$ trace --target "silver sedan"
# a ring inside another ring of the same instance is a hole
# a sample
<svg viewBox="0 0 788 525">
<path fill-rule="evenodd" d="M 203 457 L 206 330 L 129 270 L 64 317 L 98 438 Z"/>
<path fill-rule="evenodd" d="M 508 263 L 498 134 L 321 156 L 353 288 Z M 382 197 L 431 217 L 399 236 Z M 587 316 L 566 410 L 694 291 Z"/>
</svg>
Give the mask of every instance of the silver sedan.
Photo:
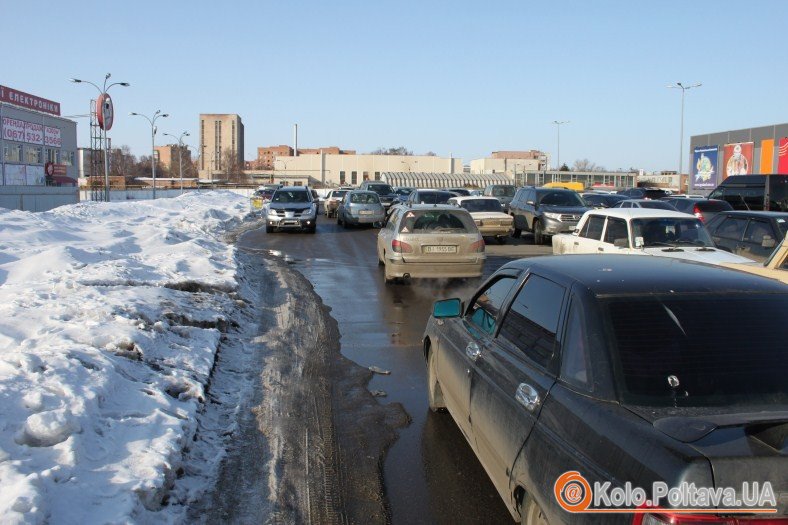
<svg viewBox="0 0 788 525">
<path fill-rule="evenodd" d="M 384 221 L 386 214 L 384 207 L 377 193 L 372 191 L 354 190 L 346 193 L 336 212 L 337 216 L 337 223 L 347 228 L 351 225 L 374 224 L 380 224 Z"/>
</svg>

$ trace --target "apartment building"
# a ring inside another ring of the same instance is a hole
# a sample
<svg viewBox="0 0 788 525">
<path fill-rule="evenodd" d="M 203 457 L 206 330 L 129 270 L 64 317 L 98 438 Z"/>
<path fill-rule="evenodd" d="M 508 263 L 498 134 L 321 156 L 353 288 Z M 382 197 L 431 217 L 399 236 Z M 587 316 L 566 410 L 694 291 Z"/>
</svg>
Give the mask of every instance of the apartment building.
<svg viewBox="0 0 788 525">
<path fill-rule="evenodd" d="M 200 114 L 200 145 L 198 155 L 198 169 L 200 178 L 207 179 L 221 178 L 244 169 L 244 127 L 240 116 L 236 114 Z"/>
</svg>

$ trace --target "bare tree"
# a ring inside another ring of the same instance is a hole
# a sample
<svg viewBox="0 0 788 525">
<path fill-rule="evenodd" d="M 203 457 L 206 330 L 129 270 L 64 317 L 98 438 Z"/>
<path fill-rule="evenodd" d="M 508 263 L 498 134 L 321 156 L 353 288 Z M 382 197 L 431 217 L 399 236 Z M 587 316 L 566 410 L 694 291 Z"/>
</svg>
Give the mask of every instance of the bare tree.
<svg viewBox="0 0 788 525">
<path fill-rule="evenodd" d="M 241 183 L 246 181 L 245 175 L 243 174 L 244 164 L 238 157 L 237 152 L 229 148 L 222 151 L 222 157 L 221 161 L 222 165 L 222 170 L 227 178 L 228 182 Z"/>
<path fill-rule="evenodd" d="M 414 155 L 412 151 L 403 146 L 393 148 L 385 148 L 381 147 L 371 152 L 370 154 L 377 155 L 400 155 L 409 156 Z"/>
<path fill-rule="evenodd" d="M 432 151 L 427 151 L 429 152 L 425 153 L 425 156 L 437 156 L 437 154 L 436 153 Z"/>
<path fill-rule="evenodd" d="M 586 158 L 575 161 L 572 168 L 572 171 L 589 172 L 601 172 L 606 171 L 604 167 L 597 165 Z"/>
</svg>

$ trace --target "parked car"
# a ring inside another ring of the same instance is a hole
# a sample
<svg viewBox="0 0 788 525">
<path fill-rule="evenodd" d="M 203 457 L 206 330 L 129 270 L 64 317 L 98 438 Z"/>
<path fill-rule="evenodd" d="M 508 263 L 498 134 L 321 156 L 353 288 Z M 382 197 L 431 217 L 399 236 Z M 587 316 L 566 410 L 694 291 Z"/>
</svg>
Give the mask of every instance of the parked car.
<svg viewBox="0 0 788 525">
<path fill-rule="evenodd" d="M 448 410 L 517 523 L 633 523 L 633 514 L 568 514 L 556 499 L 558 480 L 572 471 L 589 483 L 610 483 L 613 488 L 642 487 L 650 499 L 653 481 L 677 488 L 682 482 L 708 488 L 741 487 L 743 481 L 771 482 L 774 494 L 788 494 L 788 455 L 785 448 L 788 395 L 788 289 L 782 283 L 720 267 L 654 257 L 613 256 L 533 257 L 505 264 L 464 303 L 459 297 L 436 302 L 423 335 L 423 350 L 427 370 L 428 404 L 433 411 Z M 676 517 L 663 496 L 660 509 L 636 519 L 635 523 L 744 523 L 719 515 L 695 513 Z M 777 496 L 777 515 L 782 521 L 788 511 L 788 499 Z"/>
<path fill-rule="evenodd" d="M 446 190 L 426 189 L 416 189 L 410 194 L 405 202 L 407 204 L 446 204 L 450 198 L 454 197 L 454 195 Z"/>
<path fill-rule="evenodd" d="M 671 204 L 679 211 L 695 215 L 698 218 L 705 223 L 709 221 L 718 213 L 722 211 L 732 210 L 732 207 L 727 202 L 715 199 L 683 197 L 673 197 L 669 198 L 664 198 L 661 200 Z"/>
<path fill-rule="evenodd" d="M 470 190 L 466 188 L 446 188 L 446 191 L 448 191 L 453 193 L 459 196 L 471 196 L 471 190 Z"/>
<path fill-rule="evenodd" d="M 768 174 L 770 175 L 739 175 L 727 177 L 721 184 L 710 193 L 709 198 L 725 200 L 736 210 L 771 211 L 781 211 L 788 212 L 788 175 Z"/>
<path fill-rule="evenodd" d="M 373 224 L 382 224 L 386 217 L 386 213 L 378 194 L 372 191 L 357 190 L 353 190 L 346 193 L 337 210 L 337 223 L 346 228 L 352 225 Z"/>
<path fill-rule="evenodd" d="M 707 223 L 707 227 L 716 245 L 722 249 L 758 262 L 762 262 L 768 258 L 774 250 L 775 246 L 783 239 L 788 232 L 788 212 L 740 211 L 727 211 L 717 214 L 715 218 Z"/>
<path fill-rule="evenodd" d="M 479 230 L 483 237 L 495 237 L 500 244 L 505 244 L 507 238 L 511 233 L 513 221 L 509 215 L 503 212 L 503 208 L 498 199 L 491 197 L 478 197 L 469 196 L 465 197 L 454 197 L 449 199 L 448 203 L 466 209 L 471 215 Z"/>
<path fill-rule="evenodd" d="M 378 234 L 377 253 L 379 264 L 384 265 L 384 279 L 387 284 L 399 278 L 453 278 L 481 276 L 485 258 L 483 239 L 469 212 L 461 208 L 450 205 L 417 205 L 399 205 L 392 211 L 388 221 Z"/>
<path fill-rule="evenodd" d="M 266 232 L 271 233 L 278 229 L 296 229 L 305 231 L 309 233 L 315 233 L 318 208 L 318 204 L 314 201 L 310 188 L 303 186 L 288 186 L 275 190 L 270 202 L 265 206 Z"/>
<path fill-rule="evenodd" d="M 398 197 L 391 185 L 380 181 L 365 181 L 359 186 L 358 190 L 371 191 L 377 193 L 384 208 L 389 208 L 398 198 Z"/>
<path fill-rule="evenodd" d="M 332 218 L 336 216 L 336 211 L 340 203 L 349 190 L 343 189 L 336 190 L 331 190 L 327 195 L 324 204 L 324 210 L 326 217 Z"/>
<path fill-rule="evenodd" d="M 618 191 L 618 194 L 626 196 L 631 199 L 661 199 L 659 198 L 670 196 L 672 192 L 661 188 L 656 188 L 636 187 Z"/>
<path fill-rule="evenodd" d="M 483 194 L 485 196 L 491 196 L 497 198 L 501 203 L 503 205 L 504 211 L 508 212 L 510 204 L 517 190 L 516 186 L 509 184 L 492 184 L 485 187 Z"/>
<path fill-rule="evenodd" d="M 585 214 L 572 234 L 557 235 L 553 237 L 553 254 L 616 254 L 649 255 L 698 261 L 715 264 L 731 262 L 747 263 L 752 261 L 717 248 L 700 220 L 693 216 L 675 211 L 655 210 L 642 208 L 594 210 Z"/>
<path fill-rule="evenodd" d="M 615 204 L 612 208 L 636 208 L 657 209 L 673 211 L 677 209 L 670 203 L 663 200 L 641 199 L 625 199 Z"/>
<path fill-rule="evenodd" d="M 600 209 L 613 207 L 616 203 L 627 199 L 627 196 L 613 194 L 601 193 L 584 193 L 581 195 L 587 206 Z"/>
<path fill-rule="evenodd" d="M 571 190 L 528 187 L 519 189 L 511 203 L 509 212 L 513 219 L 513 237 L 519 237 L 522 231 L 533 231 L 535 244 L 542 244 L 548 240 L 550 236 L 561 233 L 573 231 L 581 217 L 589 208 L 577 193 Z"/>
<path fill-rule="evenodd" d="M 777 247 L 762 265 L 731 263 L 724 264 L 724 266 L 778 280 L 788 284 L 788 244 L 785 237 Z"/>
</svg>

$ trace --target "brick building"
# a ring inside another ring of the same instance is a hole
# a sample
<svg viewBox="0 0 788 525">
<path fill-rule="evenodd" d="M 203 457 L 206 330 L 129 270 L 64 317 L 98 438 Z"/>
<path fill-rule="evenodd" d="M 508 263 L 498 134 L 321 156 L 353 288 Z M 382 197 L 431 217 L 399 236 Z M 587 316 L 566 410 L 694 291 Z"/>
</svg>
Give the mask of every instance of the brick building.
<svg viewBox="0 0 788 525">
<path fill-rule="evenodd" d="M 281 145 L 277 146 L 258 147 L 257 159 L 249 163 L 250 169 L 271 170 L 275 168 L 274 163 L 276 157 L 293 157 L 293 148 L 286 145 Z M 337 147 L 333 146 L 332 147 L 316 148 L 298 148 L 298 155 L 321 154 L 319 153 L 338 155 L 356 155 L 355 150 L 343 150 Z"/>
</svg>

